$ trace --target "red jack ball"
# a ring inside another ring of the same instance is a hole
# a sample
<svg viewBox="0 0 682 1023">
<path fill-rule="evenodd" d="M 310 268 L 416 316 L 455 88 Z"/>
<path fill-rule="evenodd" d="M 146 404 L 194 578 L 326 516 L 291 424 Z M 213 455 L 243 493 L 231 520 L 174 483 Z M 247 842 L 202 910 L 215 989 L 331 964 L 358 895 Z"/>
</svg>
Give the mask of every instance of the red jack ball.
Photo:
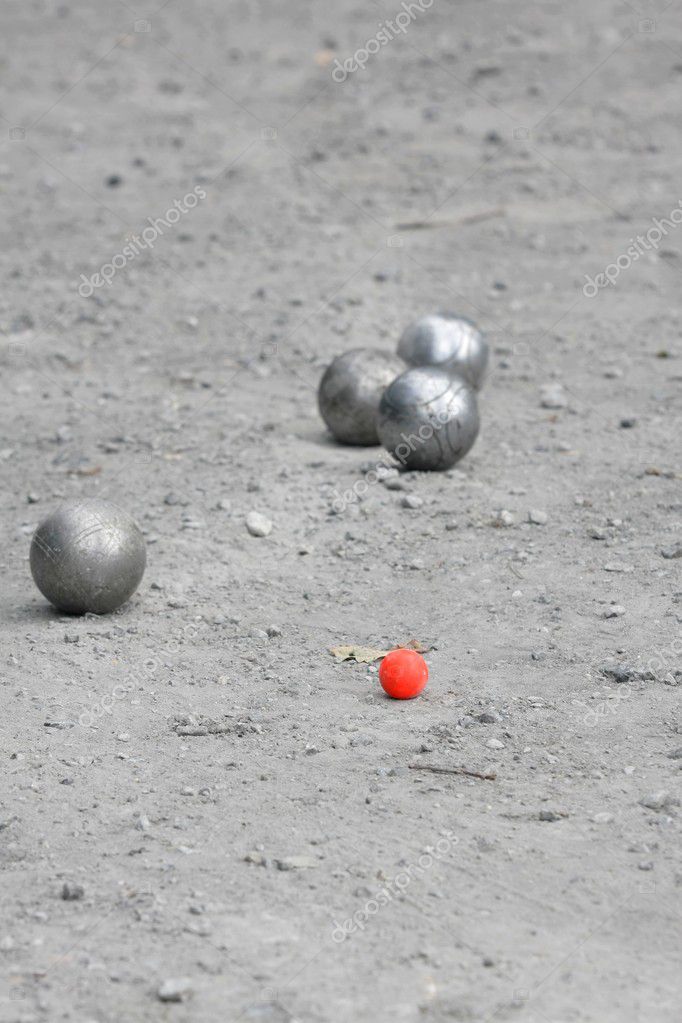
<svg viewBox="0 0 682 1023">
<path fill-rule="evenodd" d="M 392 698 L 402 700 L 411 699 L 419 695 L 425 687 L 428 677 L 428 667 L 424 659 L 420 654 L 413 650 L 400 648 L 389 652 L 382 661 L 379 670 L 379 680 L 386 693 Z"/>
</svg>

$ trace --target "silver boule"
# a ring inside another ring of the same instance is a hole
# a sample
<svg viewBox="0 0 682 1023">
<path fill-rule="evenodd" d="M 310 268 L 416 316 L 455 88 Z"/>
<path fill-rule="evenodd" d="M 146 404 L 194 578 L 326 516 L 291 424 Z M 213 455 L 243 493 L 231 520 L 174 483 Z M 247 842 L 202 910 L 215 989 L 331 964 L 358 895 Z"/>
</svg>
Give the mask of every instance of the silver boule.
<svg viewBox="0 0 682 1023">
<path fill-rule="evenodd" d="M 39 590 L 55 607 L 66 613 L 81 614 L 88 612 L 104 614 L 115 610 L 129 599 L 141 581 L 146 566 L 146 546 L 142 533 L 132 517 L 110 502 L 100 499 L 87 499 L 66 502 L 45 519 L 35 531 L 30 547 L 30 565 L 33 578 Z"/>
<path fill-rule="evenodd" d="M 405 368 L 405 364 L 394 354 L 375 349 L 357 348 L 336 357 L 323 374 L 318 391 L 318 402 L 320 413 L 330 431 L 339 442 L 355 445 L 379 445 L 376 423 L 380 399 L 384 390 Z"/>
<path fill-rule="evenodd" d="M 466 381 L 435 367 L 415 367 L 406 371 L 391 383 L 381 399 L 378 422 L 379 436 L 384 447 L 406 468 L 421 470 L 446 470 L 466 455 L 475 442 L 479 428 L 479 420 L 476 394 Z"/>
<path fill-rule="evenodd" d="M 423 317 L 406 328 L 398 344 L 398 353 L 409 365 L 418 366 L 432 365 L 464 378 L 477 390 L 482 386 L 488 361 L 488 346 L 483 335 L 471 320 L 449 313 L 438 313 Z"/>
</svg>

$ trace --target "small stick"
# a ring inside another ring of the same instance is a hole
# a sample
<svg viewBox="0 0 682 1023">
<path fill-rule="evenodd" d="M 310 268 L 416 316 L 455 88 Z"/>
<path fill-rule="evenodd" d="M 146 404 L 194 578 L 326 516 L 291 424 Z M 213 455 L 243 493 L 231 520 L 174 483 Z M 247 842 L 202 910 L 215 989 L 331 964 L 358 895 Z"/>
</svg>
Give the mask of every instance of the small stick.
<svg viewBox="0 0 682 1023">
<path fill-rule="evenodd" d="M 441 767 L 433 765 L 419 764 L 408 764 L 409 769 L 428 771 L 433 773 L 463 775 L 485 780 L 495 781 L 497 776 L 495 772 L 483 773 L 468 769 L 464 767 L 453 768 Z"/>
<path fill-rule="evenodd" d="M 492 218 L 506 215 L 506 210 L 503 208 L 497 208 L 466 215 L 457 219 L 445 220 L 421 220 L 399 223 L 395 225 L 395 229 L 401 231 L 436 229 L 473 224 Z"/>
</svg>

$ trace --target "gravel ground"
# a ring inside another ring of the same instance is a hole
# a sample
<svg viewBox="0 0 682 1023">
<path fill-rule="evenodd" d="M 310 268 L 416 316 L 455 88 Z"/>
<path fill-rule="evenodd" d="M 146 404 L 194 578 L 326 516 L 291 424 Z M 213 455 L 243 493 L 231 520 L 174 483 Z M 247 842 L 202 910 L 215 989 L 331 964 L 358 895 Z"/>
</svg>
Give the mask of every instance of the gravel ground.
<svg viewBox="0 0 682 1023">
<path fill-rule="evenodd" d="M 1 187 L 5 202 L 0 319 L 3 572 L 0 621 L 3 694 L 0 809 L 0 1020 L 4 1023 L 364 1022 L 667 1023 L 679 1016 L 681 720 L 682 645 L 680 395 L 680 161 L 682 22 L 680 4 L 433 0 L 390 39 L 399 4 L 237 2 L 10 0 L 4 4 Z M 473 452 L 453 471 L 372 483 L 382 451 L 334 446 L 316 414 L 315 385 L 333 355 L 363 343 L 392 349 L 410 319 L 442 307 L 473 317 L 489 334 L 493 364 L 481 400 L 482 432 Z M 27 546 L 34 527 L 62 498 L 108 496 L 136 516 L 149 542 L 148 571 L 136 596 L 115 616 L 68 619 L 49 610 L 29 579 Z M 373 665 L 335 662 L 328 648 L 345 642 L 388 648 L 413 639 L 427 646 L 431 680 L 421 699 L 399 704 L 383 697 Z M 273 523 L 269 536 L 251 536 L 245 518 L 256 511 Z M 410 765 L 469 770 L 489 777 L 411 769 Z M 608 267 L 613 284 L 586 286 Z"/>
</svg>

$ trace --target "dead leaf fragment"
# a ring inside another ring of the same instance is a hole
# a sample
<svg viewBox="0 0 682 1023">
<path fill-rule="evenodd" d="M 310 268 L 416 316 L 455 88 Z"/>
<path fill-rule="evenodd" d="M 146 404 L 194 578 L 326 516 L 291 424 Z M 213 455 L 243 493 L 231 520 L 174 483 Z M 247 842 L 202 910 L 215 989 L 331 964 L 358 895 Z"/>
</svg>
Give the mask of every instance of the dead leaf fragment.
<svg viewBox="0 0 682 1023">
<path fill-rule="evenodd" d="M 359 663 L 365 663 L 370 664 L 383 658 L 389 651 L 358 645 L 342 645 L 336 647 L 330 648 L 330 652 L 338 662 L 353 660 Z"/>
<path fill-rule="evenodd" d="M 419 653 L 424 654 L 434 649 L 433 644 L 427 644 L 415 639 L 411 639 L 407 643 L 399 645 L 399 648 L 411 649 Z"/>
<path fill-rule="evenodd" d="M 425 644 L 415 639 L 411 639 L 406 643 L 398 644 L 388 650 L 353 644 L 349 645 L 342 645 L 330 648 L 330 652 L 338 662 L 353 660 L 357 662 L 370 664 L 382 659 L 393 649 L 410 649 L 423 654 L 433 649 L 432 645 Z"/>
</svg>

